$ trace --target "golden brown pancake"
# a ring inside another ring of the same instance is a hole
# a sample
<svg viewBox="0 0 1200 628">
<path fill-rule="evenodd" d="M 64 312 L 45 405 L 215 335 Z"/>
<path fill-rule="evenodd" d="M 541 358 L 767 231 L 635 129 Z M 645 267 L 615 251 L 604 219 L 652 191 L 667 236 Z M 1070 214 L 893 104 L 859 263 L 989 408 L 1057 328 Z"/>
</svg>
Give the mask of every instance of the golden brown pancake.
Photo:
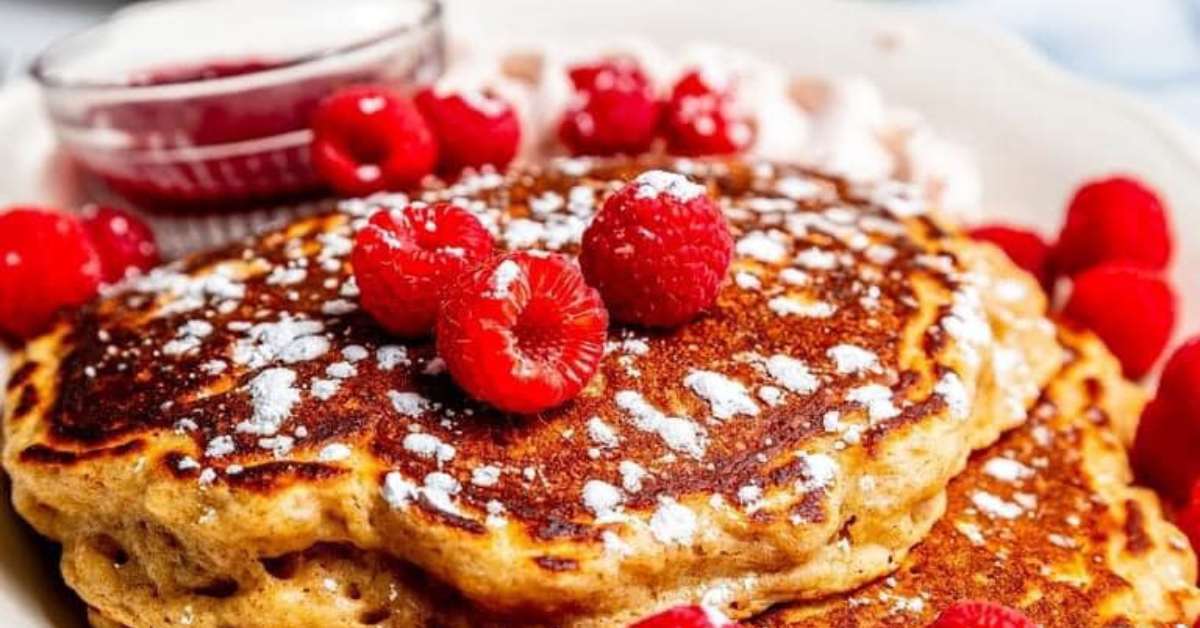
<svg viewBox="0 0 1200 628">
<path fill-rule="evenodd" d="M 614 327 L 602 367 L 577 400 L 536 416 L 509 416 L 472 401 L 444 374 L 431 342 L 390 339 L 357 306 L 348 256 L 355 227 L 375 209 L 401 206 L 409 199 L 393 196 L 346 202 L 338 213 L 303 220 L 244 244 L 197 256 L 120 286 L 31 343 L 16 363 L 6 403 L 4 463 L 13 480 L 16 507 L 40 532 L 64 544 L 64 575 L 85 600 L 115 621 L 133 626 L 175 625 L 185 614 L 199 625 L 283 625 L 308 602 L 273 566 L 282 558 L 336 550 L 339 563 L 382 583 L 413 578 L 498 622 L 616 625 L 675 602 L 704 601 L 742 618 L 782 601 L 818 598 L 852 589 L 894 570 L 943 512 L 945 487 L 971 454 L 1021 422 L 1062 356 L 1038 286 L 994 249 L 967 242 L 901 183 L 861 188 L 786 165 L 651 160 L 610 162 L 562 161 L 543 167 L 476 176 L 423 194 L 424 201 L 451 199 L 475 213 L 505 248 L 540 248 L 572 253 L 591 214 L 610 192 L 649 168 L 675 169 L 706 185 L 725 210 L 738 245 L 732 274 L 713 309 L 669 332 Z M 334 625 L 366 619 L 421 624 L 423 610 L 367 593 L 373 585 L 358 581 L 321 615 L 297 615 L 293 625 Z"/>
<path fill-rule="evenodd" d="M 1063 343 L 1072 350 L 1069 362 L 1044 390 L 1030 420 L 988 448 L 975 453 L 966 470 L 948 485 L 948 512 L 894 574 L 837 597 L 774 609 L 747 622 L 751 627 L 811 627 L 922 626 L 932 621 L 943 608 L 959 600 L 991 600 L 1018 608 L 1045 628 L 1098 626 L 1189 626 L 1200 611 L 1200 592 L 1195 588 L 1196 562 L 1183 534 L 1163 520 L 1157 497 L 1147 490 L 1129 486 L 1130 475 L 1123 448 L 1117 437 L 1138 416 L 1144 393 L 1121 378 L 1119 365 L 1092 335 L 1062 330 Z M 479 625 L 479 613 L 455 599 L 441 597 L 403 570 L 382 570 L 369 559 L 335 547 L 322 547 L 282 558 L 273 568 L 288 579 L 273 584 L 274 589 L 240 597 L 249 612 L 267 612 L 286 591 L 303 591 L 312 625 L 337 625 L 337 604 L 345 598 L 345 583 L 371 583 L 356 594 L 370 606 L 406 608 L 389 625 Z M 110 560 L 90 559 L 86 553 L 71 563 L 104 571 L 116 570 Z M 111 596 L 151 595 L 148 590 L 116 588 Z M 119 626 L 93 611 L 96 626 Z M 124 578 L 96 577 L 95 581 L 121 583 Z"/>
<path fill-rule="evenodd" d="M 959 600 L 991 600 L 1019 609 L 1041 626 L 1071 628 L 1094 626 L 1191 626 L 1200 614 L 1200 591 L 1196 587 L 1196 560 L 1185 536 L 1164 520 L 1159 502 L 1151 491 L 1129 486 L 1132 476 L 1119 434 L 1125 433 L 1140 414 L 1143 392 L 1122 379 L 1119 365 L 1093 335 L 1063 331 L 1064 342 L 1073 352 L 1070 362 L 1045 390 L 1028 423 L 972 457 L 967 469 L 949 484 L 947 513 L 893 575 L 832 599 L 775 610 L 751 622 L 752 626 L 788 627 L 921 626 L 930 623 L 942 609 Z"/>
</svg>

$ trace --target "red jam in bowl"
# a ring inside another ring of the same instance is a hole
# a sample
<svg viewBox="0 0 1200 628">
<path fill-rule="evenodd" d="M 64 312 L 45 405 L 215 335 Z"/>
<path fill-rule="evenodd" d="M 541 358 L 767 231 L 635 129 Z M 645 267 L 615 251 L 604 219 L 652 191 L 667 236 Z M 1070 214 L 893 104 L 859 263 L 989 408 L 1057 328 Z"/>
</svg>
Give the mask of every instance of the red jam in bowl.
<svg viewBox="0 0 1200 628">
<path fill-rule="evenodd" d="M 132 86 L 150 86 L 192 82 L 230 77 L 268 70 L 281 66 L 283 62 L 255 59 L 243 60 L 220 60 L 202 64 L 166 66 L 131 76 L 128 83 Z"/>
<path fill-rule="evenodd" d="M 354 83 L 382 83 L 401 87 L 433 80 L 442 68 L 441 8 L 432 0 L 264 0 L 252 4 L 229 0 L 167 1 L 121 11 L 107 23 L 53 46 L 34 65 L 50 116 L 62 146 L 82 167 L 139 207 L 153 210 L 228 207 L 305 197 L 323 189 L 309 160 L 309 117 L 319 101 L 337 88 Z M 285 5 L 292 8 L 283 19 L 252 15 Z M 345 18 L 346 29 L 329 34 L 328 22 Z M 177 41 L 162 29 L 190 25 Z M 297 11 L 297 5 L 329 5 L 325 11 Z M 230 15 L 246 22 L 245 28 L 231 27 Z"/>
</svg>

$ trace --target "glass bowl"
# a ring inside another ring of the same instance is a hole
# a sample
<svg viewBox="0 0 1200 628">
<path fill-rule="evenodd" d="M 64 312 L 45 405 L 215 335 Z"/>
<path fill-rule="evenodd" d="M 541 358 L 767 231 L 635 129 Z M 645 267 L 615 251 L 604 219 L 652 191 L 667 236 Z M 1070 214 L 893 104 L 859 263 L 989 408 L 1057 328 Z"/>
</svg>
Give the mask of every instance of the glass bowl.
<svg viewBox="0 0 1200 628">
<path fill-rule="evenodd" d="M 441 5 L 435 0 L 161 0 L 121 10 L 104 22 L 53 45 L 36 60 L 32 72 L 42 89 L 45 103 L 61 145 L 85 169 L 143 210 L 221 207 L 301 197 L 322 189 L 309 161 L 309 116 L 319 100 L 342 85 L 371 82 L 403 87 L 434 81 L 442 71 L 444 52 Z"/>
</svg>

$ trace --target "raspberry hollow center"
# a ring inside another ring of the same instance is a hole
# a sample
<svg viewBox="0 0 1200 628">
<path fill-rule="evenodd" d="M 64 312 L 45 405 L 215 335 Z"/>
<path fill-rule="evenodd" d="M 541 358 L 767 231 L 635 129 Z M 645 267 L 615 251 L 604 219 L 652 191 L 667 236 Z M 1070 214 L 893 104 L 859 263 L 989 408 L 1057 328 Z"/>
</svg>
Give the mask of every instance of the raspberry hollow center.
<svg viewBox="0 0 1200 628">
<path fill-rule="evenodd" d="M 543 298 L 533 298 L 523 309 L 513 329 L 517 349 L 525 358 L 541 363 L 557 363 L 562 359 L 569 330 L 565 324 L 561 311 L 561 306 Z"/>
</svg>

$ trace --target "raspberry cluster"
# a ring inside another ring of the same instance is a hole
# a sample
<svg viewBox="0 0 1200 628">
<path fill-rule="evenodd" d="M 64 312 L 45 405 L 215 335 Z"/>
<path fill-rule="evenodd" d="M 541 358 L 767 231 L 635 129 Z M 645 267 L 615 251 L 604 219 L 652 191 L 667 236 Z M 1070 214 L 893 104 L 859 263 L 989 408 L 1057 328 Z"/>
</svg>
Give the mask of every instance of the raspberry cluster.
<svg viewBox="0 0 1200 628">
<path fill-rule="evenodd" d="M 492 237 L 469 211 L 448 203 L 411 205 L 400 211 L 379 211 L 357 235 L 352 261 L 362 307 L 390 332 L 414 338 L 434 333 L 438 351 L 458 385 L 475 398 L 512 413 L 533 414 L 565 403 L 577 396 L 598 369 L 603 353 L 610 313 L 616 321 L 659 327 L 682 324 L 713 304 L 731 261 L 733 245 L 726 221 L 705 188 L 676 173 L 648 171 L 609 198 L 584 234 L 579 264 L 570 258 L 534 251 L 519 251 L 494 256 Z"/>
<path fill-rule="evenodd" d="M 669 153 L 687 156 L 732 154 L 743 150 L 754 140 L 754 122 L 740 111 L 736 103 L 736 83 L 730 78 L 699 70 L 690 70 L 678 79 L 665 99 L 659 97 L 651 81 L 635 61 L 625 58 L 608 58 L 570 68 L 569 75 L 575 91 L 572 100 L 559 124 L 559 138 L 572 154 L 600 155 L 635 154 L 649 151 L 658 137 L 663 137 Z"/>
<path fill-rule="evenodd" d="M 1031 231 L 1008 226 L 986 226 L 969 232 L 976 238 L 992 242 L 1004 250 L 1014 262 L 1038 278 L 1050 291 L 1059 283 L 1070 283 L 1069 294 L 1061 307 L 1062 317 L 1097 334 L 1122 364 L 1126 376 L 1141 378 L 1155 367 L 1168 344 L 1175 326 L 1177 299 L 1172 285 L 1165 277 L 1174 246 L 1166 204 L 1149 186 L 1129 176 L 1115 176 L 1081 185 L 1071 200 L 1058 239 L 1052 245 Z M 1155 487 L 1175 508 L 1177 522 L 1200 549 L 1200 336 L 1182 345 L 1165 364 L 1155 397 L 1144 409 L 1130 456 L 1140 481 Z"/>
<path fill-rule="evenodd" d="M 1127 376 L 1138 379 L 1149 372 L 1162 354 L 1175 327 L 1176 299 L 1173 287 L 1164 279 L 1163 272 L 1170 262 L 1173 244 L 1166 208 L 1159 196 L 1143 183 L 1131 177 L 1117 176 L 1081 185 L 1070 202 L 1057 240 L 1052 244 L 1030 230 L 1006 225 L 989 225 L 970 230 L 970 236 L 999 245 L 1016 264 L 1034 276 L 1052 295 L 1059 283 L 1069 283 L 1071 290 L 1061 312 L 1067 319 L 1098 334 L 1121 361 Z"/>
<path fill-rule="evenodd" d="M 108 207 L 88 206 L 78 216 L 52 209 L 33 207 L 12 207 L 0 214 L 0 336 L 14 341 L 29 338 L 46 328 L 59 310 L 84 303 L 92 298 L 102 283 L 115 283 L 126 277 L 149 269 L 158 263 L 158 251 L 152 231 L 140 219 L 125 211 Z"/>
<path fill-rule="evenodd" d="M 435 86 L 420 90 L 412 100 L 385 86 L 362 85 L 345 88 L 322 100 L 312 117 L 312 158 L 319 175 L 340 195 L 361 196 L 380 191 L 413 188 L 431 174 L 454 178 L 465 168 L 504 168 L 514 159 L 521 142 L 521 123 L 513 106 L 491 90 L 448 91 Z M 640 154 L 649 151 L 661 137 L 670 153 L 688 156 L 731 154 L 744 150 L 754 141 L 754 121 L 737 107 L 735 79 L 695 68 L 683 74 L 663 97 L 635 60 L 616 56 L 578 65 L 567 70 L 574 92 L 558 126 L 559 140 L 570 153 L 578 155 Z"/>
<path fill-rule="evenodd" d="M 465 168 L 506 167 L 515 155 L 520 142 L 521 130 L 515 111 L 509 103 L 487 90 L 450 92 L 434 88 L 424 89 L 411 100 L 386 87 L 368 85 L 346 88 L 333 94 L 320 103 L 311 122 L 313 162 L 325 181 L 341 195 L 360 196 L 379 191 L 412 188 L 433 173 L 453 177 Z"/>
</svg>

